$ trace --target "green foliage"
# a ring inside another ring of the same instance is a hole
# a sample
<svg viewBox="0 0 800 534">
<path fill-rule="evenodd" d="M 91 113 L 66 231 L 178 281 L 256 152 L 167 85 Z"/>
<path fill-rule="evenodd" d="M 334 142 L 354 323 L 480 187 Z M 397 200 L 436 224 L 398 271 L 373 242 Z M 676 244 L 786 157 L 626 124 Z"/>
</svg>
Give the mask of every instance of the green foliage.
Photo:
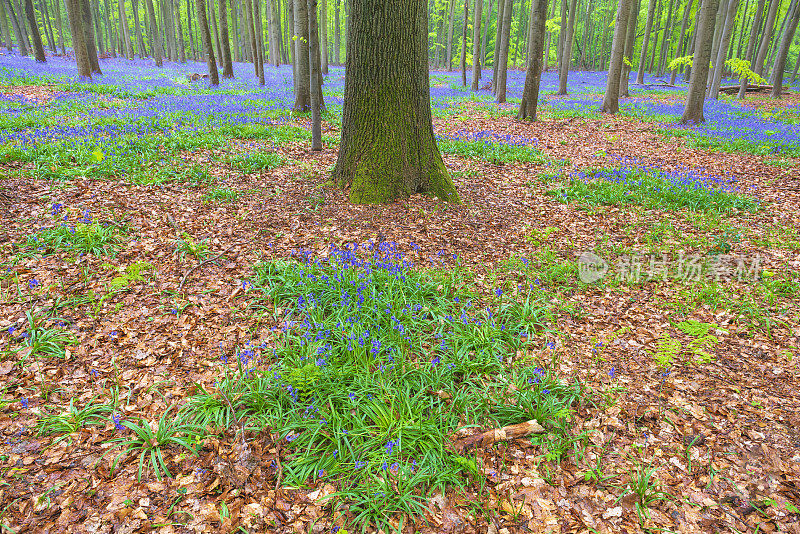
<svg viewBox="0 0 800 534">
<path fill-rule="evenodd" d="M 671 71 L 685 68 L 691 66 L 693 61 L 693 55 L 686 55 L 688 56 L 677 57 L 671 61 L 668 65 L 667 69 Z"/>
<path fill-rule="evenodd" d="M 95 221 L 90 223 L 80 222 L 73 225 L 63 224 L 42 230 L 36 234 L 28 237 L 27 242 L 28 246 L 47 254 L 53 253 L 59 250 L 69 250 L 78 253 L 87 253 L 95 255 L 104 255 L 115 256 L 119 249 L 121 240 L 118 227 L 114 225 L 103 225 Z"/>
<path fill-rule="evenodd" d="M 187 254 L 201 260 L 208 256 L 209 252 L 207 243 L 207 239 L 197 243 L 192 236 L 186 232 L 182 232 L 181 237 L 176 240 L 176 247 L 174 254 L 179 256 L 180 261 L 183 261 Z"/>
<path fill-rule="evenodd" d="M 242 194 L 242 192 L 226 188 L 213 188 L 204 193 L 203 200 L 207 202 L 216 201 L 229 202 L 238 199 Z"/>
<path fill-rule="evenodd" d="M 238 155 L 230 157 L 227 161 L 230 166 L 235 169 L 245 173 L 251 173 L 259 171 L 267 171 L 279 167 L 285 163 L 285 158 L 281 155 L 275 152 L 261 151 Z"/>
<path fill-rule="evenodd" d="M 752 62 L 738 58 L 730 58 L 725 63 L 738 78 L 747 80 L 748 83 L 763 84 L 768 83 L 765 79 L 751 70 L 750 67 Z"/>
<path fill-rule="evenodd" d="M 63 320 L 56 318 L 45 318 L 35 316 L 28 310 L 26 314 L 28 325 L 27 330 L 16 339 L 22 339 L 25 358 L 38 356 L 62 358 L 66 357 L 66 346 L 78 343 L 72 334 L 62 329 L 58 324 L 63 324 Z"/>
<path fill-rule="evenodd" d="M 680 354 L 682 349 L 682 345 L 679 340 L 673 339 L 666 331 L 658 340 L 656 352 L 653 354 L 653 358 L 660 367 L 667 368 L 671 366 Z"/>
<path fill-rule="evenodd" d="M 89 425 L 105 425 L 109 420 L 109 415 L 114 411 L 114 406 L 106 403 L 100 404 L 93 403 L 94 399 L 90 400 L 85 407 L 80 409 L 75 406 L 74 399 L 71 399 L 68 408 L 60 413 L 48 415 L 41 417 L 37 425 L 39 435 L 60 434 L 67 434 L 58 438 L 57 442 L 63 439 Z"/>
<path fill-rule="evenodd" d="M 121 458 L 131 453 L 139 455 L 139 463 L 137 480 L 141 481 L 145 458 L 149 459 L 149 464 L 159 481 L 162 477 L 162 472 L 168 477 L 172 476 L 166 465 L 163 452 L 166 447 L 176 445 L 185 449 L 197 456 L 196 442 L 205 434 L 203 428 L 187 421 L 186 415 L 180 412 L 174 416 L 170 415 L 170 407 L 162 415 L 157 424 L 155 430 L 152 429 L 150 423 L 140 418 L 138 424 L 130 421 L 124 421 L 120 423 L 132 432 L 133 436 L 113 439 L 107 442 L 114 445 L 119 444 L 123 449 L 113 461 L 111 471 L 115 470 Z"/>
<path fill-rule="evenodd" d="M 480 140 L 470 141 L 465 141 L 458 139 L 439 137 L 437 141 L 440 152 L 444 154 L 451 154 L 486 161 L 498 165 L 515 162 L 524 162 L 544 165 L 550 162 L 550 158 L 534 147 L 523 145 L 514 145 Z"/>
<path fill-rule="evenodd" d="M 109 284 L 109 289 L 113 291 L 118 291 L 128 287 L 133 283 L 145 281 L 146 279 L 143 273 L 150 271 L 154 269 L 153 265 L 147 262 L 135 262 L 124 269 L 124 273 L 119 276 L 113 278 Z"/>
</svg>

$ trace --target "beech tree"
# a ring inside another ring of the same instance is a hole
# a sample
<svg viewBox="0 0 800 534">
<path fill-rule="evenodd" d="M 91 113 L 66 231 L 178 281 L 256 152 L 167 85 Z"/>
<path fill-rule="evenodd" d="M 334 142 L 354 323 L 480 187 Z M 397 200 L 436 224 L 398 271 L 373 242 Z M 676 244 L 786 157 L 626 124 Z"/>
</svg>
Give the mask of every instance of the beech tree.
<svg viewBox="0 0 800 534">
<path fill-rule="evenodd" d="M 617 13 L 607 80 L 607 84 L 601 111 L 605 113 L 617 114 L 618 108 L 618 104 L 620 80 L 624 54 L 625 43 L 627 34 L 627 23 L 630 12 L 630 4 L 634 0 L 619 0 Z"/>
<path fill-rule="evenodd" d="M 83 78 L 91 78 L 92 70 L 87 48 L 85 41 L 85 34 L 83 30 L 83 23 L 82 8 L 79 0 L 65 0 L 72 39 L 72 44 L 78 69 L 79 76 Z"/>
<path fill-rule="evenodd" d="M 517 118 L 521 120 L 527 119 L 535 121 L 536 117 L 541 77 L 544 64 L 542 57 L 547 16 L 548 0 L 532 0 L 530 22 L 531 26 L 530 30 L 531 42 L 529 48 L 530 52 L 528 60 L 528 67 L 520 107 Z"/>
<path fill-rule="evenodd" d="M 209 73 L 211 86 L 215 86 L 219 84 L 219 75 L 212 43 L 212 39 L 207 21 L 205 0 L 196 0 L 197 15 L 201 38 L 205 52 Z"/>
<path fill-rule="evenodd" d="M 710 61 L 711 57 L 712 40 L 715 30 L 717 9 L 719 4 L 719 0 L 703 0 L 701 5 L 697 29 L 691 77 L 687 97 L 685 109 L 681 119 L 681 123 L 691 122 L 697 124 L 704 122 L 703 106 L 705 99 Z"/>
<path fill-rule="evenodd" d="M 309 33 L 308 28 L 308 7 L 305 0 L 289 0 L 294 2 L 295 39 L 296 53 L 295 61 L 296 65 L 295 77 L 297 77 L 296 84 L 296 94 L 295 103 L 293 109 L 296 112 L 307 112 L 311 110 L 310 82 L 309 55 L 308 38 Z"/>
<path fill-rule="evenodd" d="M 773 66 L 773 86 L 771 94 L 772 98 L 781 98 L 783 80 L 789 49 L 800 19 L 800 0 L 793 0 L 786 15 L 786 26 L 783 33 L 778 51 Z"/>
<path fill-rule="evenodd" d="M 43 44 L 36 19 L 32 0 L 25 0 L 25 12 L 27 21 L 30 28 L 33 41 L 34 52 L 36 61 L 39 62 L 46 62 Z"/>
<path fill-rule="evenodd" d="M 223 65 L 223 78 L 234 78 L 233 65 L 231 54 L 228 26 L 227 7 L 226 5 L 229 0 L 219 0 L 219 20 L 220 44 L 221 52 L 220 50 L 221 61 Z"/>
<path fill-rule="evenodd" d="M 310 83 L 310 95 L 312 115 L 312 140 L 311 147 L 312 151 L 317 151 L 322 150 L 321 129 L 321 102 L 322 98 L 321 85 L 321 59 L 317 18 L 317 0 L 307 0 L 307 7 L 309 19 L 309 31 L 308 35 L 309 49 Z"/>
<path fill-rule="evenodd" d="M 459 197 L 444 165 L 433 134 L 428 65 L 428 17 L 426 0 L 351 0 L 346 43 L 346 70 L 343 107 L 341 144 L 333 175 L 337 183 L 349 190 L 350 201 L 358 203 L 382 203 L 413 194 L 427 192 L 449 202 L 459 202 Z"/>
<path fill-rule="evenodd" d="M 568 92 L 567 87 L 568 75 L 573 46 L 575 30 L 575 24 L 577 0 L 570 0 L 569 9 L 569 14 L 566 27 L 566 35 L 565 35 L 562 53 L 562 59 L 559 70 L 559 87 L 557 95 L 566 95 Z"/>
<path fill-rule="evenodd" d="M 471 88 L 473 92 L 479 90 L 479 82 L 482 76 L 481 65 L 482 65 L 481 58 L 482 51 L 480 38 L 481 34 L 481 20 L 483 8 L 483 0 L 475 0 L 475 8 L 473 16 L 473 54 L 472 61 L 473 65 L 472 74 L 472 83 Z"/>
</svg>

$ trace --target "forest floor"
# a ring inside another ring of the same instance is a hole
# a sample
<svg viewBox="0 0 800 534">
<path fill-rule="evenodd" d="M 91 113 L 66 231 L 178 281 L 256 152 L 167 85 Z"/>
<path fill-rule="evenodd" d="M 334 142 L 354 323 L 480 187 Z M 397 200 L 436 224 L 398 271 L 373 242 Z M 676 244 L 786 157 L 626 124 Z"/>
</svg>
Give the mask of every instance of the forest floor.
<svg viewBox="0 0 800 534">
<path fill-rule="evenodd" d="M 457 113 L 435 113 L 434 127 L 462 204 L 454 205 L 421 195 L 387 205 L 355 206 L 328 178 L 337 153 L 339 126 L 329 115 L 323 152 L 309 151 L 307 118 L 284 114 L 263 129 L 187 148 L 164 137 L 160 159 L 145 156 L 134 165 L 116 147 L 73 145 L 49 153 L 40 145 L 15 151 L 20 139 L 0 141 L 0 351 L 0 527 L 5 532 L 335 532 L 373 530 L 413 532 L 800 532 L 800 153 L 796 139 L 800 94 L 792 93 L 777 106 L 765 97 L 747 97 L 746 108 L 779 131 L 768 144 L 716 142 L 720 135 L 687 136 L 640 112 L 601 117 L 591 105 L 599 96 L 589 92 L 565 113 L 557 96 L 545 95 L 540 122 L 518 122 L 512 106 L 463 100 Z M 45 135 L 23 117 L 41 118 L 42 128 L 70 122 L 59 99 L 76 93 L 65 87 L 12 83 L 1 89 L 15 118 L 1 124 L 7 134 Z M 521 438 L 499 435 L 472 443 L 479 432 L 535 419 Z M 129 101 L 113 94 L 82 105 L 100 110 Z M 680 93 L 654 94 L 647 105 L 681 105 Z M 606 266 L 593 281 L 587 259 Z"/>
</svg>

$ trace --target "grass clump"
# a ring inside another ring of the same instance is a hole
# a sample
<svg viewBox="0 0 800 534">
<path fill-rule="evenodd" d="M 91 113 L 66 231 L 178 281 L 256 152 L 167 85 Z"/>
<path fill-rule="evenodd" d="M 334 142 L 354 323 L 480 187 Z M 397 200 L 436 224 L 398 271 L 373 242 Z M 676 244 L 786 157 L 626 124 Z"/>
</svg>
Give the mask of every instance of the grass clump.
<svg viewBox="0 0 800 534">
<path fill-rule="evenodd" d="M 544 165 L 550 162 L 549 158 L 536 147 L 536 140 L 525 139 L 512 136 L 499 136 L 489 131 L 480 133 L 458 132 L 450 136 L 442 135 L 437 135 L 437 141 L 440 151 L 445 154 L 451 154 L 486 161 L 498 165 L 519 162 L 531 163 Z"/>
<path fill-rule="evenodd" d="M 79 222 L 72 224 L 62 223 L 56 226 L 44 229 L 27 238 L 27 245 L 45 254 L 50 254 L 62 250 L 69 250 L 78 253 L 87 253 L 99 256 L 103 255 L 114 256 L 119 251 L 121 241 L 119 229 L 116 225 L 104 224 L 90 218 L 87 211 Z"/>
<path fill-rule="evenodd" d="M 682 169 L 668 173 L 655 168 L 635 164 L 612 168 L 593 169 L 574 174 L 566 185 L 548 192 L 563 203 L 580 202 L 592 205 L 639 205 L 649 209 L 687 210 L 703 212 L 722 213 L 739 211 L 756 212 L 760 207 L 759 201 L 741 193 L 726 180 L 716 177 L 705 177 L 695 172 Z"/>
<path fill-rule="evenodd" d="M 282 465 L 286 483 L 302 485 L 309 480 L 330 480 L 338 485 L 338 497 L 348 503 L 358 526 L 386 528 L 397 515 L 422 513 L 428 491 L 468 483 L 465 459 L 448 448 L 454 432 L 464 425 L 490 427 L 537 417 L 544 427 L 557 434 L 564 432 L 580 391 L 529 361 L 514 361 L 512 356 L 552 325 L 548 298 L 537 289 L 526 288 L 518 295 L 493 296 L 478 302 L 479 297 L 458 293 L 458 288 L 457 271 L 432 272 L 411 270 L 393 244 L 383 243 L 379 250 L 369 249 L 361 257 L 352 250 L 331 250 L 327 260 L 315 261 L 305 254 L 299 261 L 276 260 L 258 264 L 247 292 L 256 300 L 256 309 L 277 324 L 270 335 L 275 344 L 251 343 L 223 357 L 224 372 L 213 387 L 198 388 L 186 411 L 193 423 L 228 428 L 237 423 L 252 430 L 268 427 L 280 434 L 289 455 Z M 516 394 L 510 393 L 509 383 L 520 383 Z"/>
<path fill-rule="evenodd" d="M 285 163 L 285 158 L 279 154 L 272 152 L 251 152 L 251 153 L 234 156 L 228 159 L 228 163 L 231 167 L 244 173 L 251 173 L 259 171 L 267 171 L 279 167 Z"/>
</svg>

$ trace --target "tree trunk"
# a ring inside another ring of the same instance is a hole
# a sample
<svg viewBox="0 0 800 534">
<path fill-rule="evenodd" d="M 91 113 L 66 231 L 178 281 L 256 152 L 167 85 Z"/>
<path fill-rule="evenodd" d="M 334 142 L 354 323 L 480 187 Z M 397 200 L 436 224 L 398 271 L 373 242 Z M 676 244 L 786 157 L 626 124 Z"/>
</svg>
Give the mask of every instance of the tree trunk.
<svg viewBox="0 0 800 534">
<path fill-rule="evenodd" d="M 207 17 L 211 19 L 211 26 L 210 30 L 213 35 L 213 42 L 215 45 L 215 58 L 218 59 L 218 63 L 223 63 L 222 57 L 221 42 L 218 25 L 214 0 L 210 0 L 207 4 Z M 184 60 L 185 55 L 182 50 L 185 45 L 182 32 L 182 24 L 181 24 L 179 4 L 180 0 L 175 0 L 178 2 L 177 17 L 177 27 L 179 54 L 182 63 Z"/>
<path fill-rule="evenodd" d="M 764 78 L 768 78 L 772 83 L 772 75 L 770 69 L 774 69 L 774 63 L 775 55 L 780 43 L 785 30 L 786 25 L 793 7 L 794 1 L 790 0 L 789 7 L 786 14 L 783 19 L 779 30 L 775 35 L 771 45 L 765 65 Z"/>
<path fill-rule="evenodd" d="M 770 0 L 770 6 L 766 20 L 761 42 L 757 54 L 755 63 L 751 70 L 760 76 L 762 76 L 764 71 L 764 64 L 773 34 L 775 20 L 780 1 L 781 0 Z"/>
<path fill-rule="evenodd" d="M 671 45 L 673 29 L 673 13 L 675 5 L 675 0 L 670 0 L 668 8 L 668 15 L 663 28 L 661 39 L 661 48 L 659 49 L 658 64 L 656 70 L 657 76 L 662 76 L 664 72 L 664 62 L 667 56 L 668 49 Z"/>
<path fill-rule="evenodd" d="M 85 40 L 85 33 L 83 29 L 84 22 L 83 17 L 81 0 L 65 0 L 72 39 L 73 50 L 75 55 L 78 68 L 78 73 L 81 78 L 87 78 L 91 79 L 92 72 L 91 63 L 89 59 L 88 49 Z"/>
<path fill-rule="evenodd" d="M 558 37 L 557 50 L 557 63 L 559 71 L 560 72 L 563 59 L 563 55 L 564 43 L 566 35 L 566 29 L 568 17 L 567 16 L 567 6 L 568 8 L 567 0 L 561 0 L 560 25 L 560 29 Z"/>
<path fill-rule="evenodd" d="M 42 41 L 37 22 L 35 18 L 35 14 L 32 0 L 25 0 L 25 13 L 28 24 L 30 28 L 33 41 L 33 45 L 36 61 L 42 63 L 46 62 L 46 58 Z"/>
<path fill-rule="evenodd" d="M 60 0 L 55 0 L 55 14 L 58 32 L 58 45 L 62 56 L 66 54 L 64 32 L 62 15 L 61 8 L 61 4 Z M 0 16 L 2 16 L 1 12 Z"/>
<path fill-rule="evenodd" d="M 157 67 L 163 67 L 162 54 L 162 46 L 160 32 L 156 22 L 155 13 L 155 9 L 153 4 L 153 0 L 144 0 L 149 22 L 150 45 Z"/>
<path fill-rule="evenodd" d="M 591 16 L 593 8 L 593 0 L 589 0 L 587 3 L 587 10 L 585 15 L 581 53 L 579 61 L 579 68 L 586 69 L 586 65 L 588 41 L 588 37 L 590 33 L 591 23 Z"/>
<path fill-rule="evenodd" d="M 447 35 L 446 60 L 446 68 L 449 72 L 452 70 L 452 60 L 454 24 L 455 16 L 455 0 L 450 0 L 449 17 Z"/>
<path fill-rule="evenodd" d="M 132 0 L 132 10 L 134 22 L 135 37 L 140 59 L 147 56 L 147 51 L 145 47 L 144 40 L 141 28 L 139 15 L 138 10 L 137 0 Z"/>
<path fill-rule="evenodd" d="M 482 51 L 482 65 L 486 66 L 488 54 L 487 50 L 488 44 L 488 35 L 492 12 L 493 8 L 493 4 L 494 0 L 489 0 L 488 9 L 484 25 L 483 32 L 481 49 Z"/>
<path fill-rule="evenodd" d="M 562 51 L 562 60 L 559 73 L 559 89 L 557 94 L 562 95 L 568 94 L 567 85 L 569 68 L 572 54 L 575 30 L 575 21 L 577 8 L 577 4 L 576 0 L 570 0 L 569 9 L 569 14 L 566 29 L 566 33 L 564 43 L 564 48 Z"/>
<path fill-rule="evenodd" d="M 759 27 L 761 23 L 765 0 L 758 0 L 756 11 L 753 18 L 752 30 L 748 39 L 748 43 L 744 59 L 750 62 L 752 68 L 753 55 L 755 51 L 755 45 L 757 38 Z M 748 78 L 744 75 L 740 80 L 740 88 L 737 96 L 740 99 L 744 99 L 748 82 Z"/>
<path fill-rule="evenodd" d="M 684 10 L 679 41 L 678 42 L 678 46 L 675 53 L 676 57 L 684 56 L 682 52 L 688 26 L 688 22 L 693 4 L 693 0 L 688 0 L 687 4 Z M 677 76 L 678 69 L 673 69 L 671 73 L 670 82 L 671 85 L 675 85 Z"/>
<path fill-rule="evenodd" d="M 725 23 L 721 37 L 721 41 L 715 61 L 714 78 L 713 76 L 710 92 L 711 99 L 718 99 L 719 90 L 725 65 L 728 47 L 731 37 L 732 30 L 734 26 L 739 0 L 729 0 L 725 17 Z"/>
<path fill-rule="evenodd" d="M 228 27 L 227 6 L 228 0 L 219 0 L 219 23 L 221 46 L 221 60 L 223 64 L 223 78 L 234 78 L 233 65 L 231 54 Z"/>
<path fill-rule="evenodd" d="M 341 60 L 340 55 L 341 50 L 340 7 L 341 0 L 335 0 L 334 23 L 334 64 L 341 65 Z"/>
<path fill-rule="evenodd" d="M 126 58 L 130 60 L 134 59 L 134 53 L 127 16 L 124 0 L 119 0 L 118 4 L 118 8 L 120 19 L 121 31 L 120 33 L 124 40 Z"/>
<path fill-rule="evenodd" d="M 527 119 L 536 121 L 540 81 L 544 63 L 542 57 L 544 45 L 548 0 L 532 0 L 532 6 L 530 20 L 532 30 L 528 33 L 531 37 L 530 52 L 525 82 L 520 107 L 517 118 L 521 120 Z"/>
<path fill-rule="evenodd" d="M 773 72 L 773 87 L 771 95 L 774 98 L 781 98 L 784 74 L 789 50 L 800 19 L 800 1 L 794 0 L 793 4 L 794 10 L 790 9 L 786 16 L 787 22 L 774 63 Z"/>
<path fill-rule="evenodd" d="M 6 8 L 4 0 L 0 0 L 0 32 L 2 32 L 2 37 L 4 41 L 5 46 L 9 52 L 12 52 L 13 46 L 10 29 L 8 24 L 8 20 L 6 14 Z"/>
<path fill-rule="evenodd" d="M 623 61 L 620 79 L 619 97 L 629 97 L 629 81 L 634 50 L 638 15 L 640 8 L 639 0 L 630 0 L 630 8 L 627 23 L 625 46 L 623 54 Z"/>
<path fill-rule="evenodd" d="M 245 16 L 246 37 L 248 48 L 254 71 L 254 73 L 258 78 L 258 64 L 257 43 L 253 18 L 252 0 L 244 0 L 243 4 Z"/>
<path fill-rule="evenodd" d="M 620 0 L 616 18 L 617 19 L 612 44 L 612 49 L 610 58 L 606 89 L 601 111 L 605 113 L 616 114 L 618 110 L 619 87 L 627 34 L 627 22 L 630 11 L 630 3 L 634 0 Z"/>
<path fill-rule="evenodd" d="M 42 14 L 43 21 L 43 25 L 45 30 L 46 37 L 48 42 L 48 46 L 53 54 L 56 54 L 57 50 L 56 49 L 55 38 L 54 34 L 50 20 L 49 12 L 46 0 L 40 0 L 39 2 L 40 10 Z"/>
<path fill-rule="evenodd" d="M 646 21 L 644 37 L 643 39 L 638 71 L 637 76 L 637 84 L 643 84 L 644 80 L 644 73 L 647 56 L 649 40 L 653 22 L 656 0 L 649 0 L 647 20 Z"/>
<path fill-rule="evenodd" d="M 501 46 L 503 27 L 503 21 L 505 20 L 504 13 L 508 0 L 498 0 L 498 12 L 496 26 L 496 32 L 494 48 L 493 63 L 493 69 L 492 90 L 495 95 L 497 92 L 497 83 L 499 59 Z"/>
<path fill-rule="evenodd" d="M 260 0 L 253 0 L 254 16 L 254 20 L 256 31 L 255 35 L 257 48 L 258 73 L 259 85 L 265 85 L 264 64 L 264 54 L 265 48 L 264 44 L 263 19 L 261 12 Z"/>
<path fill-rule="evenodd" d="M 309 56 L 307 34 L 308 36 L 308 22 L 309 20 L 306 0 L 294 0 L 295 34 L 299 37 L 296 41 L 296 48 L 297 54 L 296 58 L 298 83 L 297 84 L 297 93 L 293 111 L 298 112 L 307 112 L 311 110 L 310 91 L 309 64 Z"/>
<path fill-rule="evenodd" d="M 205 0 L 196 0 L 197 22 L 201 34 L 201 38 L 206 57 L 210 79 L 210 83 L 213 87 L 219 85 L 219 76 L 213 48 L 212 39 L 207 19 L 207 14 Z"/>
<path fill-rule="evenodd" d="M 513 10 L 513 0 L 505 0 L 503 30 L 500 43 L 501 45 L 499 59 L 497 83 L 497 89 L 496 93 L 498 103 L 502 103 L 506 102 L 506 95 L 508 63 L 508 57 L 512 14 Z"/>
<path fill-rule="evenodd" d="M 319 44 L 321 59 L 320 69 L 322 74 L 328 74 L 329 71 L 328 66 L 328 21 L 327 0 L 323 0 L 320 9 L 319 36 Z"/>
<path fill-rule="evenodd" d="M 433 134 L 428 67 L 428 28 L 426 0 L 407 0 L 386 3 L 382 0 L 351 0 L 348 24 L 347 57 L 342 122 L 342 138 L 333 177 L 340 185 L 349 189 L 350 201 L 358 203 L 382 203 L 417 193 L 429 192 L 446 201 L 459 203 L 458 195 L 444 165 Z"/>
<path fill-rule="evenodd" d="M 461 47 L 461 56 L 460 65 L 462 81 L 462 86 L 466 87 L 466 58 L 467 36 L 469 21 L 469 16 L 468 12 L 469 6 L 469 0 L 464 0 L 464 18 Z"/>
<path fill-rule="evenodd" d="M 14 7 L 10 0 L 5 0 L 10 20 L 11 20 L 12 26 L 19 49 L 20 55 L 24 56 L 28 56 L 28 48 L 26 42 L 26 30 L 24 26 L 20 25 L 20 21 L 17 15 Z"/>
<path fill-rule="evenodd" d="M 471 90 L 476 92 L 479 88 L 479 82 L 482 76 L 481 65 L 481 54 L 482 52 L 480 39 L 481 35 L 481 25 L 483 6 L 483 0 L 475 0 L 476 2 L 473 17 L 473 58 L 472 81 Z"/>
<path fill-rule="evenodd" d="M 720 47 L 721 39 L 725 24 L 725 18 L 727 14 L 727 7 L 731 0 L 720 0 L 718 8 L 715 26 L 715 32 L 712 44 L 711 57 L 712 65 L 709 70 L 708 76 L 707 87 L 710 89 L 713 83 L 714 70 L 715 70 L 717 66 L 716 61 L 717 55 Z"/>
<path fill-rule="evenodd" d="M 319 34 L 317 20 L 317 0 L 307 0 L 308 20 L 309 61 L 310 69 L 310 94 L 312 117 L 312 138 L 311 151 L 318 151 L 322 150 L 321 128 L 321 103 L 322 99 L 321 84 L 321 53 L 319 41 Z"/>
<path fill-rule="evenodd" d="M 694 56 L 690 84 L 687 94 L 686 106 L 680 123 L 691 122 L 697 124 L 704 122 L 703 107 L 706 93 L 709 65 L 711 57 L 712 37 L 715 31 L 716 13 L 720 0 L 702 0 L 696 33 Z"/>
<path fill-rule="evenodd" d="M 93 74 L 102 74 L 100 69 L 98 56 L 94 36 L 92 17 L 89 4 L 89 0 L 78 0 L 81 5 L 81 10 L 83 17 L 83 28 Z"/>
</svg>

